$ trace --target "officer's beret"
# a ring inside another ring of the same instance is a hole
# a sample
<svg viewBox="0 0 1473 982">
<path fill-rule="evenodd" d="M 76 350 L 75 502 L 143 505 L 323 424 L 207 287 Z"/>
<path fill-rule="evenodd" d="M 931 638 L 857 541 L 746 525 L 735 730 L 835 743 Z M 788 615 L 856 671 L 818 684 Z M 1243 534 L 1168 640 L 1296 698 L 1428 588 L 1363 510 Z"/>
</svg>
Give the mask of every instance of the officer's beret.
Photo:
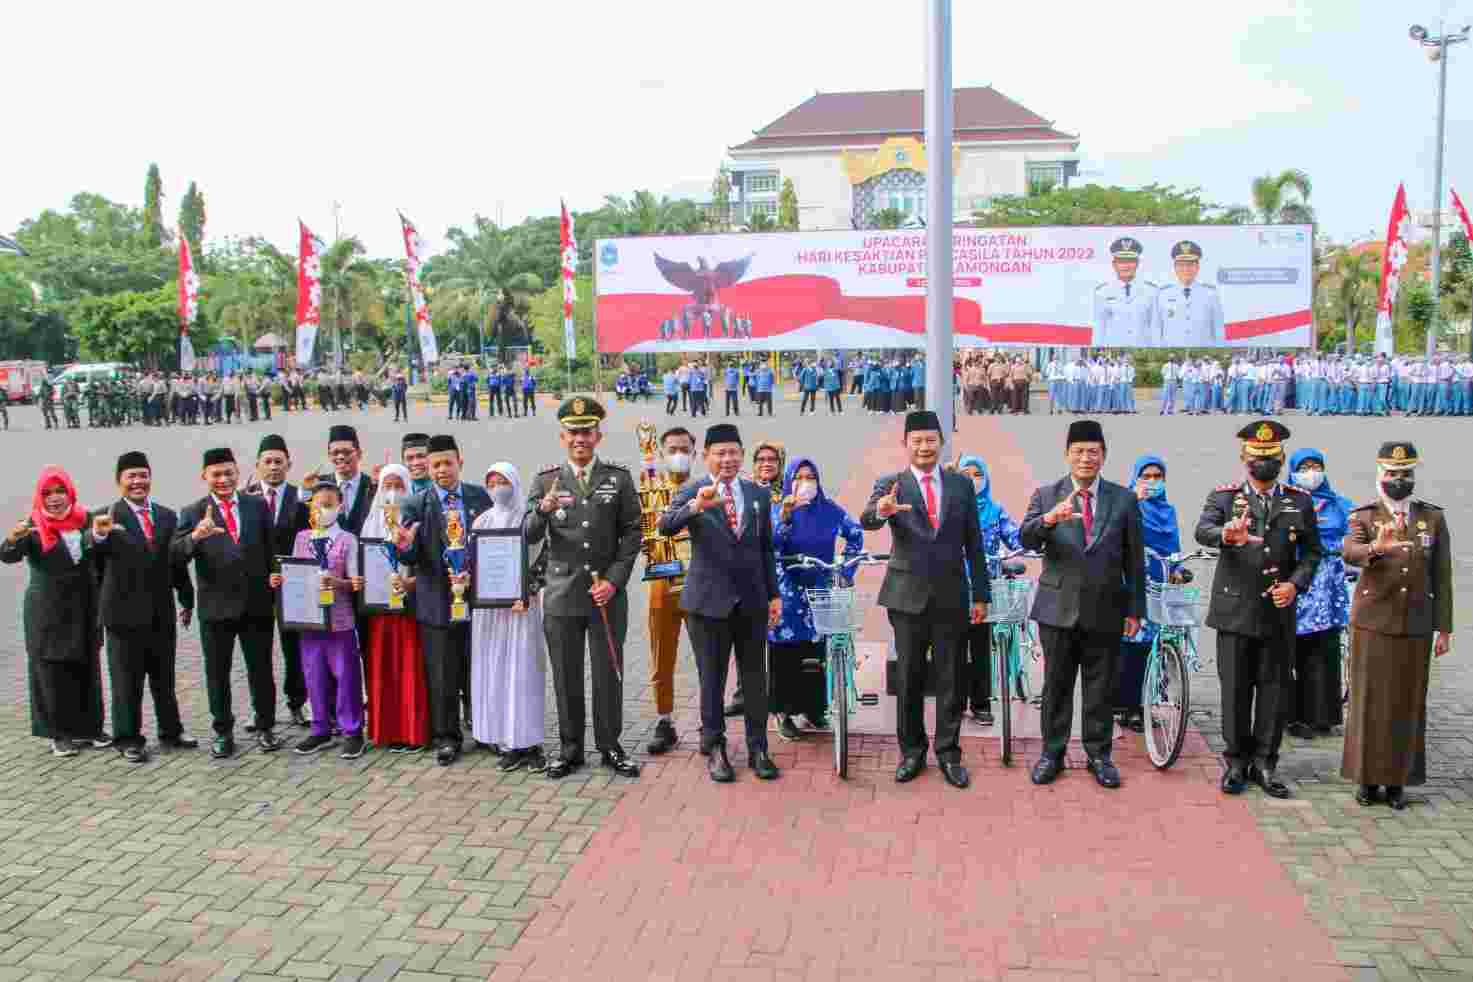
<svg viewBox="0 0 1473 982">
<path fill-rule="evenodd" d="M 125 470 L 141 468 L 146 469 L 151 469 L 148 459 L 145 454 L 139 451 L 124 452 L 116 461 L 115 479 L 120 476 Z"/>
<path fill-rule="evenodd" d="M 268 451 L 278 451 L 284 453 L 289 453 L 287 445 L 283 437 L 277 434 L 267 434 L 260 442 L 258 449 L 258 457 L 262 454 Z"/>
<path fill-rule="evenodd" d="M 1417 449 L 1410 441 L 1390 441 L 1382 444 L 1377 454 L 1377 463 L 1385 467 L 1394 468 L 1409 468 L 1417 466 L 1419 459 Z"/>
</svg>

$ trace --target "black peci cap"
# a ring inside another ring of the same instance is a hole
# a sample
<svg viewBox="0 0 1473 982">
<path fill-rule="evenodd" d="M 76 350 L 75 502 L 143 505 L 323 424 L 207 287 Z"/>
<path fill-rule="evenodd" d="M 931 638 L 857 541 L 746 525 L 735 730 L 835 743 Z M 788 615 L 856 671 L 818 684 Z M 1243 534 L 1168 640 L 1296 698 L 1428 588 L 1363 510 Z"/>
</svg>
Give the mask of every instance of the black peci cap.
<svg viewBox="0 0 1473 982">
<path fill-rule="evenodd" d="M 122 454 L 116 461 L 115 480 L 126 470 L 142 468 L 151 469 L 147 456 L 139 451 L 130 451 Z"/>
</svg>

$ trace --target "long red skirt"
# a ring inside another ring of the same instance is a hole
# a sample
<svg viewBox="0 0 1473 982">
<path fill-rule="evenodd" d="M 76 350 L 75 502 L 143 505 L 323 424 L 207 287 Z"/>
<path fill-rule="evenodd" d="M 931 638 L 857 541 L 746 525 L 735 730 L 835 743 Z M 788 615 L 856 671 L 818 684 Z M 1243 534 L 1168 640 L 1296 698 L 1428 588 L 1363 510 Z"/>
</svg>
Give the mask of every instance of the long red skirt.
<svg viewBox="0 0 1473 982">
<path fill-rule="evenodd" d="M 367 732 L 369 740 L 377 747 L 401 745 L 426 746 L 430 738 L 429 706 L 418 627 L 413 614 L 376 614 L 369 618 L 366 679 L 369 705 Z"/>
</svg>

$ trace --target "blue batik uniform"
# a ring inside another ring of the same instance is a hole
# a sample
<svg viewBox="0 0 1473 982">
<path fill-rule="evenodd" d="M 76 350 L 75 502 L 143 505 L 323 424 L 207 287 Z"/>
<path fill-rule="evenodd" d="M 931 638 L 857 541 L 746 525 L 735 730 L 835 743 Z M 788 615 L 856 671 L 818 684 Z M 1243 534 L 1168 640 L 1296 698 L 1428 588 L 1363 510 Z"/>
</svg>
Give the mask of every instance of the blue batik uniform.
<svg viewBox="0 0 1473 982">
<path fill-rule="evenodd" d="M 864 550 L 864 533 L 862 527 L 839 506 L 825 495 L 820 480 L 818 496 L 806 506 L 793 509 L 787 521 L 781 521 L 781 505 L 772 505 L 773 546 L 776 556 L 808 555 L 826 562 L 834 562 L 836 540 L 844 539 L 844 558 L 851 558 Z M 821 570 L 788 568 L 777 561 L 777 582 L 782 604 L 782 614 L 777 626 L 768 631 L 769 642 L 784 644 L 819 640 L 804 589 L 832 587 L 830 574 Z M 793 494 L 794 475 L 805 465 L 812 467 L 816 476 L 820 473 L 811 458 L 798 457 L 789 462 L 784 473 L 783 492 L 785 497 Z"/>
</svg>

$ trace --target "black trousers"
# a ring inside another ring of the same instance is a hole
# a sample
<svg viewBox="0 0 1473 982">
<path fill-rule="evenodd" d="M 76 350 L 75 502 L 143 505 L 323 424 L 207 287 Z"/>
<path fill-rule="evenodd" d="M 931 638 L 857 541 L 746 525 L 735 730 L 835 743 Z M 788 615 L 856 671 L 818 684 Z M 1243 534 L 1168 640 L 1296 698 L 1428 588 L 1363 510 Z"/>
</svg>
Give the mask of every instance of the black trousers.
<svg viewBox="0 0 1473 982">
<path fill-rule="evenodd" d="M 259 411 L 258 406 L 258 394 L 248 391 L 246 394 L 247 407 L 249 416 L 249 420 L 253 422 L 258 420 Z"/>
<path fill-rule="evenodd" d="M 233 395 L 227 395 L 224 397 L 225 409 L 225 421 L 229 422 L 240 415 L 237 405 L 237 397 Z"/>
<path fill-rule="evenodd" d="M 768 646 L 770 702 L 771 712 L 782 714 L 801 714 L 811 721 L 821 718 L 828 710 L 828 698 L 824 666 L 825 646 L 820 640 L 780 644 L 772 643 Z"/>
<path fill-rule="evenodd" d="M 730 660 L 734 653 L 738 668 L 744 704 L 745 737 L 749 753 L 766 752 L 767 746 L 768 694 L 766 664 L 767 609 L 747 611 L 739 604 L 727 618 L 711 618 L 687 612 L 687 625 L 696 659 L 700 688 L 701 726 L 701 749 L 708 750 L 725 743 L 724 696 Z"/>
<path fill-rule="evenodd" d="M 1295 671 L 1294 696 L 1290 709 L 1289 721 L 1302 722 L 1321 730 L 1343 724 L 1341 649 L 1341 627 L 1297 636 L 1295 642 Z"/>
<path fill-rule="evenodd" d="M 856 372 L 852 379 L 849 392 L 850 395 L 862 394 L 863 381 L 862 372 Z"/>
<path fill-rule="evenodd" d="M 460 722 L 462 695 L 468 674 L 471 634 L 469 621 L 441 627 L 420 623 L 427 693 L 429 702 L 431 742 L 437 747 L 452 746 L 459 749 L 463 743 Z"/>
<path fill-rule="evenodd" d="M 209 707 L 213 720 L 213 728 L 216 735 L 228 736 L 233 733 L 235 719 L 232 709 L 231 681 L 235 643 L 239 639 L 246 670 L 255 723 L 258 731 L 269 730 L 275 727 L 275 696 L 272 663 L 272 637 L 274 617 L 245 617 L 235 619 L 200 622 L 200 632 Z"/>
<path fill-rule="evenodd" d="M 589 660 L 592 683 L 593 719 L 596 750 L 608 752 L 618 748 L 623 726 L 623 687 L 610 662 L 609 639 L 601 616 L 596 612 L 588 616 L 564 616 L 544 615 L 543 622 L 558 709 L 561 753 L 566 760 L 583 761 L 587 713 L 584 684 L 585 657 Z M 624 642 L 627 626 L 628 601 L 623 591 L 617 591 L 606 607 L 614 649 L 622 667 Z"/>
<path fill-rule="evenodd" d="M 967 660 L 967 702 L 973 711 L 989 711 L 992 697 L 992 660 L 991 656 L 992 634 L 992 624 L 986 623 L 973 625 L 968 623 L 964 639 L 964 647 Z"/>
<path fill-rule="evenodd" d="M 1139 710 L 1143 708 L 1142 697 L 1147 663 L 1151 648 L 1150 644 L 1121 641 L 1119 649 L 1116 691 L 1113 703 L 1116 708 L 1123 710 Z"/>
<path fill-rule="evenodd" d="M 923 755 L 932 747 L 938 762 L 958 762 L 961 758 L 959 739 L 966 673 L 962 642 L 968 624 L 966 609 L 939 610 L 932 603 L 918 615 L 892 609 L 888 611 L 897 650 L 897 736 L 902 756 Z M 934 743 L 928 742 L 924 719 L 924 707 L 928 649 L 932 656 L 936 698 L 936 728 Z"/>
<path fill-rule="evenodd" d="M 724 403 L 726 415 L 740 415 L 739 402 L 739 391 L 732 389 L 727 389 L 725 392 Z"/>
<path fill-rule="evenodd" d="M 683 383 L 680 387 L 681 405 L 682 410 L 688 410 L 689 406 L 690 388 L 688 384 Z"/>
<path fill-rule="evenodd" d="M 393 398 L 394 416 L 395 421 L 402 419 L 407 421 L 408 416 L 407 407 L 407 401 L 404 395 L 396 393 Z"/>
<path fill-rule="evenodd" d="M 283 657 L 283 691 L 289 710 L 296 710 L 306 704 L 308 698 L 300 650 L 300 636 L 299 632 L 280 629 L 279 634 Z M 366 639 L 359 644 L 366 643 Z"/>
<path fill-rule="evenodd" d="M 535 393 L 523 391 L 523 415 L 535 415 Z"/>
<path fill-rule="evenodd" d="M 1265 639 L 1219 631 L 1217 635 L 1217 658 L 1221 692 L 1224 756 L 1229 763 L 1246 766 L 1257 759 L 1267 771 L 1276 768 L 1288 706 L 1290 669 L 1295 657 L 1293 635 L 1280 635 Z"/>
<path fill-rule="evenodd" d="M 667 415 L 673 415 L 676 410 L 679 397 L 674 394 L 666 394 L 666 411 Z"/>
<path fill-rule="evenodd" d="M 827 392 L 827 406 L 830 412 L 842 412 L 841 392 L 837 390 Z"/>
<path fill-rule="evenodd" d="M 1045 673 L 1041 711 L 1042 734 L 1045 752 L 1061 756 L 1066 750 L 1071 734 L 1073 718 L 1073 697 L 1076 677 L 1082 679 L 1082 734 L 1084 749 L 1091 758 L 1109 758 L 1113 734 L 1113 703 L 1115 695 L 1120 632 L 1102 633 L 1040 625 L 1039 629 L 1045 660 Z"/>
<path fill-rule="evenodd" d="M 177 738 L 183 731 L 177 696 L 175 671 L 177 634 L 172 622 L 134 629 L 107 629 L 107 653 L 109 668 L 114 742 L 120 747 L 146 745 L 142 730 L 142 701 L 146 682 L 151 693 L 157 724 L 157 736 L 161 739 Z"/>
<path fill-rule="evenodd" d="M 258 396 L 261 410 L 265 420 L 271 420 L 271 393 L 267 390 L 263 390 Z M 287 412 L 287 406 L 288 398 L 284 396 L 283 401 L 283 410 Z"/>
<path fill-rule="evenodd" d="M 520 416 L 516 395 L 514 392 L 508 391 L 504 393 L 504 413 L 509 416 L 516 417 Z"/>
</svg>

